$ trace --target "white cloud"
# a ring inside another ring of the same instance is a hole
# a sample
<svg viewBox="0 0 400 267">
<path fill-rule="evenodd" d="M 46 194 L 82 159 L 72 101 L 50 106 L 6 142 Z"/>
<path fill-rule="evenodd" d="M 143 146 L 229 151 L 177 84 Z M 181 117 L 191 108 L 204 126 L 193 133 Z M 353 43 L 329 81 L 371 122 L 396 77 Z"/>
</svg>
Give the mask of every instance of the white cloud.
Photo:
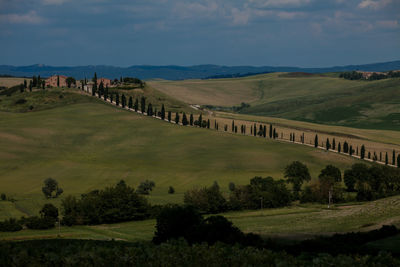
<svg viewBox="0 0 400 267">
<path fill-rule="evenodd" d="M 399 24 L 397 20 L 382 20 L 377 22 L 378 26 L 385 28 L 392 28 L 392 29 L 400 27 L 399 26 Z"/>
<path fill-rule="evenodd" d="M 42 3 L 45 5 L 60 5 L 67 1 L 68 0 L 42 0 Z"/>
<path fill-rule="evenodd" d="M 244 10 L 240 10 L 236 8 L 232 8 L 231 13 L 232 13 L 233 23 L 235 25 L 245 25 L 248 23 L 250 16 L 250 11 L 246 9 Z"/>
<path fill-rule="evenodd" d="M 382 8 L 386 6 L 392 2 L 392 0 L 363 0 L 359 3 L 358 7 L 361 8 L 365 8 L 378 9 Z"/>
<path fill-rule="evenodd" d="M 292 12 L 280 11 L 282 12 L 277 12 L 277 14 L 276 14 L 279 18 L 284 19 L 292 19 L 300 17 L 303 17 L 305 14 L 302 12 Z"/>
<path fill-rule="evenodd" d="M 36 12 L 37 11 L 31 11 L 25 14 L 4 14 L 0 15 L 0 21 L 7 23 L 14 24 L 40 24 L 46 21 L 45 20 L 45 19 L 39 16 Z"/>
<path fill-rule="evenodd" d="M 296 7 L 301 6 L 307 4 L 311 2 L 311 0 L 248 0 L 249 3 L 255 5 L 255 6 L 264 8 L 271 7 Z"/>
</svg>

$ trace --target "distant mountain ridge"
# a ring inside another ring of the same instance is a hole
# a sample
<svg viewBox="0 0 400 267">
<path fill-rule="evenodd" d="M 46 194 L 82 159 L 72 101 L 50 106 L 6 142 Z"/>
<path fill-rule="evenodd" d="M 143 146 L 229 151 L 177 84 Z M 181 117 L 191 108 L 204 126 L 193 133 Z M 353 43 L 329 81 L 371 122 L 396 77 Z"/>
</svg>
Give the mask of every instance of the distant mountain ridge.
<svg viewBox="0 0 400 267">
<path fill-rule="evenodd" d="M 172 65 L 162 66 L 140 65 L 136 65 L 128 67 L 119 67 L 102 65 L 74 66 L 70 67 L 64 66 L 49 66 L 41 64 L 37 64 L 28 66 L 20 66 L 0 65 L 0 75 L 10 75 L 20 77 L 30 77 L 34 75 L 39 75 L 46 77 L 56 74 L 72 76 L 78 79 L 89 78 L 96 72 L 99 77 L 113 78 L 126 77 L 137 77 L 144 80 L 153 79 L 179 80 L 186 79 L 203 79 L 208 77 L 230 75 L 242 75 L 250 73 L 287 72 L 299 72 L 320 73 L 358 70 L 379 72 L 400 69 L 400 60 L 387 62 L 358 65 L 336 66 L 324 68 L 305 68 L 285 66 L 280 67 L 268 66 L 262 66 L 258 67 L 252 66 L 231 66 L 209 65 L 180 66 Z"/>
</svg>

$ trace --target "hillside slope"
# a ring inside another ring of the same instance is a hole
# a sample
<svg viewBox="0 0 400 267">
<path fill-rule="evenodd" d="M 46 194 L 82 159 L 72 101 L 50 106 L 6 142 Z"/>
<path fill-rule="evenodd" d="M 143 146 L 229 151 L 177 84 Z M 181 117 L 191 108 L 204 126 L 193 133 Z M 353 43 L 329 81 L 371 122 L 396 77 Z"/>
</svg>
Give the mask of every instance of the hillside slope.
<svg viewBox="0 0 400 267">
<path fill-rule="evenodd" d="M 250 107 L 242 109 L 240 113 L 255 115 L 270 116 L 318 123 L 366 128 L 394 130 L 400 130 L 400 79 L 390 79 L 375 81 L 351 81 L 327 75 L 295 76 L 289 76 L 276 73 L 235 79 L 171 81 L 152 81 L 150 85 L 167 94 L 192 104 L 208 105 L 229 107 L 243 102 L 250 103 Z"/>
</svg>

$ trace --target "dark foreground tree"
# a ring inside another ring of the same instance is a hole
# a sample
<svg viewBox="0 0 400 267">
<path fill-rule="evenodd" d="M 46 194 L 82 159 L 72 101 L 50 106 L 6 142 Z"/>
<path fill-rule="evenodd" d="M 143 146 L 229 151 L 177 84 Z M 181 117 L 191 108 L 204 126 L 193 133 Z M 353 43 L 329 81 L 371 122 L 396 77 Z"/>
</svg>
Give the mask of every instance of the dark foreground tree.
<svg viewBox="0 0 400 267">
<path fill-rule="evenodd" d="M 164 104 L 162 104 L 161 113 L 161 119 L 164 120 L 165 120 L 165 109 Z"/>
</svg>

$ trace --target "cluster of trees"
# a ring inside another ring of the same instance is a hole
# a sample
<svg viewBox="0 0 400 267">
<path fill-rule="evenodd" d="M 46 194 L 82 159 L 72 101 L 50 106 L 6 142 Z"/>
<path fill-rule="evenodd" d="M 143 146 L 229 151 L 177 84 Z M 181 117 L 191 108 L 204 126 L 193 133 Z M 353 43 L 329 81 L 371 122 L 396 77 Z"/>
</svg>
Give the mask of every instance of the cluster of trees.
<svg viewBox="0 0 400 267">
<path fill-rule="evenodd" d="M 58 186 L 58 182 L 55 179 L 51 178 L 47 178 L 44 182 L 44 186 L 42 187 L 42 191 L 46 198 L 56 198 L 62 194 L 63 193 L 63 189 Z"/>
<path fill-rule="evenodd" d="M 196 207 L 201 213 L 209 213 L 213 214 L 223 212 L 229 210 L 255 209 L 283 207 L 289 205 L 292 197 L 283 180 L 275 180 L 271 177 L 261 178 L 263 177 L 253 177 L 248 185 L 243 185 L 237 186 L 233 183 L 228 184 L 230 192 L 228 200 L 225 198 L 216 182 L 210 187 L 205 187 L 198 189 L 193 189 L 186 192 L 184 196 L 184 203 L 188 205 Z"/>
<path fill-rule="evenodd" d="M 211 216 L 204 219 L 202 215 L 192 206 L 168 205 L 162 208 L 156 220 L 156 231 L 153 240 L 154 243 L 159 244 L 169 240 L 183 238 L 190 244 L 207 242 L 210 246 L 218 242 L 229 244 L 233 244 L 237 243 L 245 245 L 257 245 L 262 243 L 262 239 L 258 235 L 250 234 L 245 234 L 228 220 L 222 216 Z"/>
<path fill-rule="evenodd" d="M 390 78 L 399 78 L 400 76 L 400 71 L 390 71 L 386 73 L 373 73 L 366 79 L 371 80 L 378 80 Z M 339 75 L 340 79 L 341 78 L 352 80 L 357 80 L 364 79 L 362 72 L 352 71 L 350 72 L 344 72 Z"/>
<path fill-rule="evenodd" d="M 81 195 L 80 200 L 73 196 L 68 196 L 64 199 L 63 199 L 61 204 L 63 212 L 63 218 L 62 223 L 66 225 L 94 224 L 111 223 L 136 220 L 141 220 L 150 216 L 150 205 L 147 200 L 131 187 L 122 180 L 114 186 L 108 187 L 102 190 L 96 190 L 89 192 L 91 193 Z M 148 188 L 149 184 L 146 182 L 146 188 L 143 188 L 145 193 Z M 152 184 L 150 182 L 150 188 L 152 188 Z"/>
<path fill-rule="evenodd" d="M 363 79 L 363 76 L 361 72 L 353 71 L 349 72 L 344 72 L 339 75 L 340 78 L 342 78 L 350 80 L 358 80 Z"/>
<path fill-rule="evenodd" d="M 22 230 L 24 227 L 30 229 L 38 229 L 40 230 L 45 229 L 49 229 L 54 227 L 58 219 L 59 214 L 57 209 L 54 205 L 50 204 L 45 204 L 40 211 L 39 216 L 23 217 L 18 220 L 14 218 L 11 218 L 0 222 L 0 232 L 13 232 Z"/>
</svg>

